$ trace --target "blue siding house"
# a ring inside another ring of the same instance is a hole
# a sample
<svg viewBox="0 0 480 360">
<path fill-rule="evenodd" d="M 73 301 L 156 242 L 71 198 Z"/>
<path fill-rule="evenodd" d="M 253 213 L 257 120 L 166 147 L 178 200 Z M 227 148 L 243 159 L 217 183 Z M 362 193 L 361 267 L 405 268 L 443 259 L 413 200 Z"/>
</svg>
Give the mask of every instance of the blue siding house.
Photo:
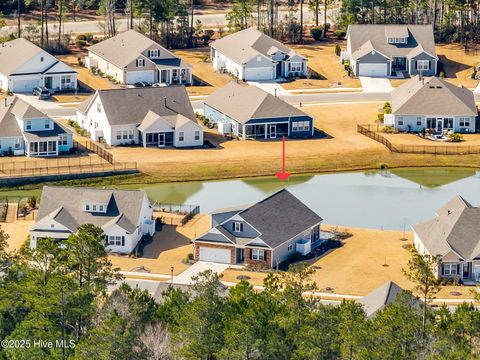
<svg viewBox="0 0 480 360">
<path fill-rule="evenodd" d="M 204 103 L 204 116 L 217 125 L 218 131 L 224 134 L 230 134 L 241 139 L 275 139 L 284 136 L 292 138 L 306 138 L 314 136 L 314 127 L 313 118 L 299 109 L 268 93 L 255 86 L 246 86 L 232 82 L 207 97 Z"/>
<path fill-rule="evenodd" d="M 5 155 L 25 155 L 30 157 L 37 156 L 56 156 L 62 153 L 69 152 L 73 146 L 72 132 L 43 113 L 31 105 L 17 97 L 5 99 L 3 106 L 0 106 L 0 154 Z"/>
</svg>

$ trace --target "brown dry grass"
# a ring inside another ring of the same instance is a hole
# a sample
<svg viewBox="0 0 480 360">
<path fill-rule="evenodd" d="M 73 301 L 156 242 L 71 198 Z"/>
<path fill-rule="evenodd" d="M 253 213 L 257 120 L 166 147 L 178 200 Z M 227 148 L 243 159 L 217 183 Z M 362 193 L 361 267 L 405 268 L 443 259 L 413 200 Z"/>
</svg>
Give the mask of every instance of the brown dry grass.
<svg viewBox="0 0 480 360">
<path fill-rule="evenodd" d="M 465 54 L 462 44 L 445 44 L 443 45 L 437 45 L 436 48 L 437 55 L 443 63 L 446 76 L 449 81 L 457 85 L 462 85 L 471 88 L 475 88 L 480 81 L 471 79 L 472 67 L 479 63 L 478 56 L 475 55 Z"/>
<path fill-rule="evenodd" d="M 156 233 L 154 241 L 145 247 L 143 257 L 138 258 L 114 255 L 108 256 L 114 266 L 118 267 L 123 271 L 132 271 L 138 267 L 143 266 L 152 273 L 157 274 L 169 275 L 172 267 L 174 268 L 174 275 L 177 275 L 184 271 L 189 265 L 182 262 L 193 249 L 189 241 L 199 234 L 208 230 L 209 224 L 209 218 L 201 213 L 184 226 L 164 226 L 162 231 Z M 144 273 L 147 278 L 149 273 Z"/>
<path fill-rule="evenodd" d="M 436 146 L 441 147 L 446 146 L 454 148 L 458 146 L 460 147 L 469 145 L 476 146 L 480 146 L 480 136 L 477 134 L 462 134 L 464 141 L 460 142 L 441 142 L 425 139 L 415 134 L 407 134 L 403 133 L 395 134 L 390 134 L 382 133 L 380 134 L 386 138 L 394 144 L 429 146 Z"/>
<path fill-rule="evenodd" d="M 320 74 L 324 79 L 319 80 L 307 79 L 300 79 L 289 83 L 281 84 L 285 89 L 289 90 L 305 88 L 330 88 L 334 87 L 357 88 L 361 87 L 360 81 L 349 77 L 340 62 L 339 57 L 335 55 L 335 47 L 336 43 L 316 43 L 313 45 L 288 45 L 293 49 L 300 54 L 308 58 L 308 66 L 313 70 Z M 344 48 L 347 46 L 343 43 L 339 44 Z"/>
<path fill-rule="evenodd" d="M 88 98 L 90 96 L 88 95 L 55 95 L 51 98 L 55 101 L 59 103 L 75 103 L 82 102 Z"/>
<path fill-rule="evenodd" d="M 9 236 L 7 250 L 10 251 L 17 250 L 21 247 L 28 237 L 30 228 L 34 224 L 34 220 L 19 220 L 12 223 L 2 223 L 1 227 Z"/>
</svg>

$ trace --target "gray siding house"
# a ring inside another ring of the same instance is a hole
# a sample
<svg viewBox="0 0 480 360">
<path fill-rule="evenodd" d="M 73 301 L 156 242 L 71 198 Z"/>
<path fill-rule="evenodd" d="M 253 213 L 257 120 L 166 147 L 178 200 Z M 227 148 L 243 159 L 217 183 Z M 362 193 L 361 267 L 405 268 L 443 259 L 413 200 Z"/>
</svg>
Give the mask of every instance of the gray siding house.
<svg viewBox="0 0 480 360">
<path fill-rule="evenodd" d="M 307 59 L 299 55 L 289 48 L 280 42 L 268 36 L 254 28 L 250 28 L 232 34 L 218 40 L 210 44 L 211 50 L 211 58 L 214 69 L 230 73 L 237 78 L 241 80 L 248 81 L 271 80 L 279 78 L 283 78 L 306 75 L 307 73 Z"/>
<path fill-rule="evenodd" d="M 296 252 L 306 254 L 321 244 L 320 229 L 322 218 L 309 208 L 302 202 L 288 191 L 284 189 L 251 206 L 241 206 L 233 208 L 223 209 L 211 213 L 211 229 L 197 238 L 193 240 L 195 260 L 231 264 L 245 263 L 270 268 L 275 267 Z"/>
<path fill-rule="evenodd" d="M 0 154 L 5 155 L 24 155 L 31 157 L 58 156 L 61 153 L 66 153 L 70 151 L 73 146 L 72 132 L 58 123 L 36 108 L 15 96 L 16 97 L 5 98 L 0 106 Z"/>
<path fill-rule="evenodd" d="M 427 221 L 413 226 L 414 238 L 414 245 L 418 252 L 422 255 L 428 254 L 434 256 L 440 255 L 441 259 L 439 266 L 435 270 L 437 278 L 451 278 L 460 280 L 466 283 L 475 282 L 480 282 L 480 221 L 480 208 L 473 206 L 460 196 L 456 196 L 444 206 L 438 210 L 433 219 Z"/>
<path fill-rule="evenodd" d="M 436 75 L 438 58 L 436 54 L 432 25 L 376 25 L 356 24 L 348 26 L 347 35 L 347 50 L 341 54 L 342 61 L 349 61 L 353 74 L 357 76 L 394 77 L 401 73 L 429 75 Z"/>
<path fill-rule="evenodd" d="M 311 117 L 297 108 L 255 86 L 240 85 L 232 82 L 207 97 L 204 101 L 204 115 L 211 121 L 217 125 L 219 132 L 236 136 L 242 139 L 275 139 L 284 136 L 292 138 L 301 138 L 312 137 L 314 133 L 314 123 Z"/>
<path fill-rule="evenodd" d="M 478 113 L 473 92 L 466 88 L 456 86 L 441 78 L 416 76 L 394 90 L 391 94 L 391 101 L 392 113 L 384 115 L 384 125 L 391 126 L 400 131 L 420 132 L 426 129 L 431 129 L 435 132 L 451 131 L 463 133 L 471 133 L 476 131 L 475 123 Z"/>
</svg>

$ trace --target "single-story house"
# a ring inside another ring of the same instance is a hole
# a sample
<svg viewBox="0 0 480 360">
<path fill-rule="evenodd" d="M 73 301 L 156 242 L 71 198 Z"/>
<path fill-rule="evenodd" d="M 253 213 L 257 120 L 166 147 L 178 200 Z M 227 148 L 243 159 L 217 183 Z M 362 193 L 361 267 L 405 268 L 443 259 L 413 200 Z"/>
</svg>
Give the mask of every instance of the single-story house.
<svg viewBox="0 0 480 360">
<path fill-rule="evenodd" d="M 403 289 L 393 281 L 389 281 L 374 290 L 357 301 L 362 305 L 368 319 L 375 316 L 378 312 L 382 310 L 387 306 L 399 300 L 399 296 L 405 296 L 411 306 L 420 310 L 423 303 L 409 292 Z"/>
<path fill-rule="evenodd" d="M 204 101 L 204 116 L 217 125 L 220 132 L 224 134 L 231 134 L 242 139 L 273 139 L 285 136 L 295 138 L 305 138 L 314 136 L 314 123 L 313 118 L 299 109 L 255 86 L 242 85 L 232 82 L 207 97 Z"/>
<path fill-rule="evenodd" d="M 69 152 L 73 146 L 72 132 L 33 106 L 16 96 L 7 98 L 0 102 L 0 154 L 9 155 L 25 155 L 29 157 L 43 156 L 56 156 L 60 154 Z"/>
<path fill-rule="evenodd" d="M 419 254 L 423 255 L 428 254 L 432 256 L 441 256 L 441 261 L 435 272 L 437 278 L 451 278 L 467 282 L 480 282 L 480 221 L 480 208 L 473 206 L 460 196 L 456 196 L 449 202 L 437 211 L 434 218 L 422 223 L 413 226 L 414 238 L 414 245 Z"/>
<path fill-rule="evenodd" d="M 287 190 L 284 189 L 251 206 L 242 206 L 217 210 L 211 213 L 211 229 L 193 240 L 195 260 L 231 264 L 245 263 L 270 268 L 275 267 L 295 253 L 307 254 L 321 243 L 320 230 L 322 218 Z"/>
<path fill-rule="evenodd" d="M 144 235 L 154 236 L 155 224 L 152 218 L 153 210 L 146 193 L 142 190 L 132 190 L 100 188 L 90 188 L 62 186 L 43 186 L 37 218 L 30 231 L 30 248 L 35 249 L 42 238 L 52 238 L 61 241 L 76 233 L 80 225 L 92 224 L 101 228 L 105 236 L 105 245 L 109 251 L 128 254 L 132 252 Z"/>
<path fill-rule="evenodd" d="M 83 102 L 77 110 L 77 121 L 80 126 L 88 131 L 92 140 L 106 143 L 110 145 L 127 145 L 140 144 L 146 146 L 164 147 L 168 146 L 181 147 L 194 147 L 203 145 L 203 128 L 197 121 L 186 91 L 182 85 L 172 87 L 154 87 L 99 90 L 92 96 Z"/>
<path fill-rule="evenodd" d="M 407 73 L 411 75 L 436 75 L 438 58 L 436 54 L 433 30 L 432 25 L 397 25 L 391 24 L 383 25 L 353 24 L 347 28 L 347 50 L 341 54 L 342 61 L 349 61 L 354 76 L 365 76 L 384 77 L 397 76 L 397 73 Z"/>
<path fill-rule="evenodd" d="M 129 30 L 88 47 L 88 55 L 85 59 L 85 65 L 90 69 L 95 68 L 123 84 L 134 84 L 141 81 L 145 81 L 151 83 L 163 83 L 168 85 L 175 84 L 192 84 L 192 69 L 191 65 L 146 36 L 134 30 Z"/>
<path fill-rule="evenodd" d="M 391 92 L 391 114 L 384 114 L 384 124 L 401 131 L 420 132 L 426 129 L 431 129 L 436 132 L 449 131 L 471 133 L 476 131 L 475 123 L 478 113 L 473 92 L 463 86 L 459 87 L 441 78 L 416 76 Z"/>
<path fill-rule="evenodd" d="M 0 89 L 5 91 L 18 92 L 31 92 L 35 87 L 44 86 L 53 91 L 60 91 L 75 90 L 77 87 L 77 73 L 73 69 L 33 43 L 23 38 L 19 38 L 14 40 L 6 42 L 0 44 Z"/>
<path fill-rule="evenodd" d="M 308 70 L 307 65 L 307 59 L 298 54 L 280 42 L 268 36 L 254 28 L 249 28 L 234 33 L 217 40 L 210 44 L 212 62 L 214 69 L 230 73 L 236 78 L 245 81 L 271 80 L 281 78 L 293 77 L 306 75 Z"/>
</svg>

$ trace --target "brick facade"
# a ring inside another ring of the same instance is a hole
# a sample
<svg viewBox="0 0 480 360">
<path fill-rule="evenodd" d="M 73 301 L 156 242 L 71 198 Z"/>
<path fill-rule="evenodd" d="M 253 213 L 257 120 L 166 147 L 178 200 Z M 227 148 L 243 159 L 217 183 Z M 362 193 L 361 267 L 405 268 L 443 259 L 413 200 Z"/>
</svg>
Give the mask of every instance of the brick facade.
<svg viewBox="0 0 480 360">
<path fill-rule="evenodd" d="M 252 249 L 250 248 L 246 248 L 244 249 L 245 253 L 245 258 L 244 260 L 245 264 L 249 264 L 253 265 L 262 266 L 267 268 L 271 268 L 272 261 L 271 263 L 272 250 L 265 250 L 265 260 L 253 260 L 252 257 Z"/>
<path fill-rule="evenodd" d="M 227 249 L 231 251 L 231 253 L 230 258 L 231 264 L 236 264 L 236 251 L 235 247 L 226 245 L 216 244 L 199 243 L 195 243 L 194 246 L 194 258 L 197 262 L 198 261 L 200 257 L 200 247 L 211 248 L 223 249 Z"/>
</svg>

